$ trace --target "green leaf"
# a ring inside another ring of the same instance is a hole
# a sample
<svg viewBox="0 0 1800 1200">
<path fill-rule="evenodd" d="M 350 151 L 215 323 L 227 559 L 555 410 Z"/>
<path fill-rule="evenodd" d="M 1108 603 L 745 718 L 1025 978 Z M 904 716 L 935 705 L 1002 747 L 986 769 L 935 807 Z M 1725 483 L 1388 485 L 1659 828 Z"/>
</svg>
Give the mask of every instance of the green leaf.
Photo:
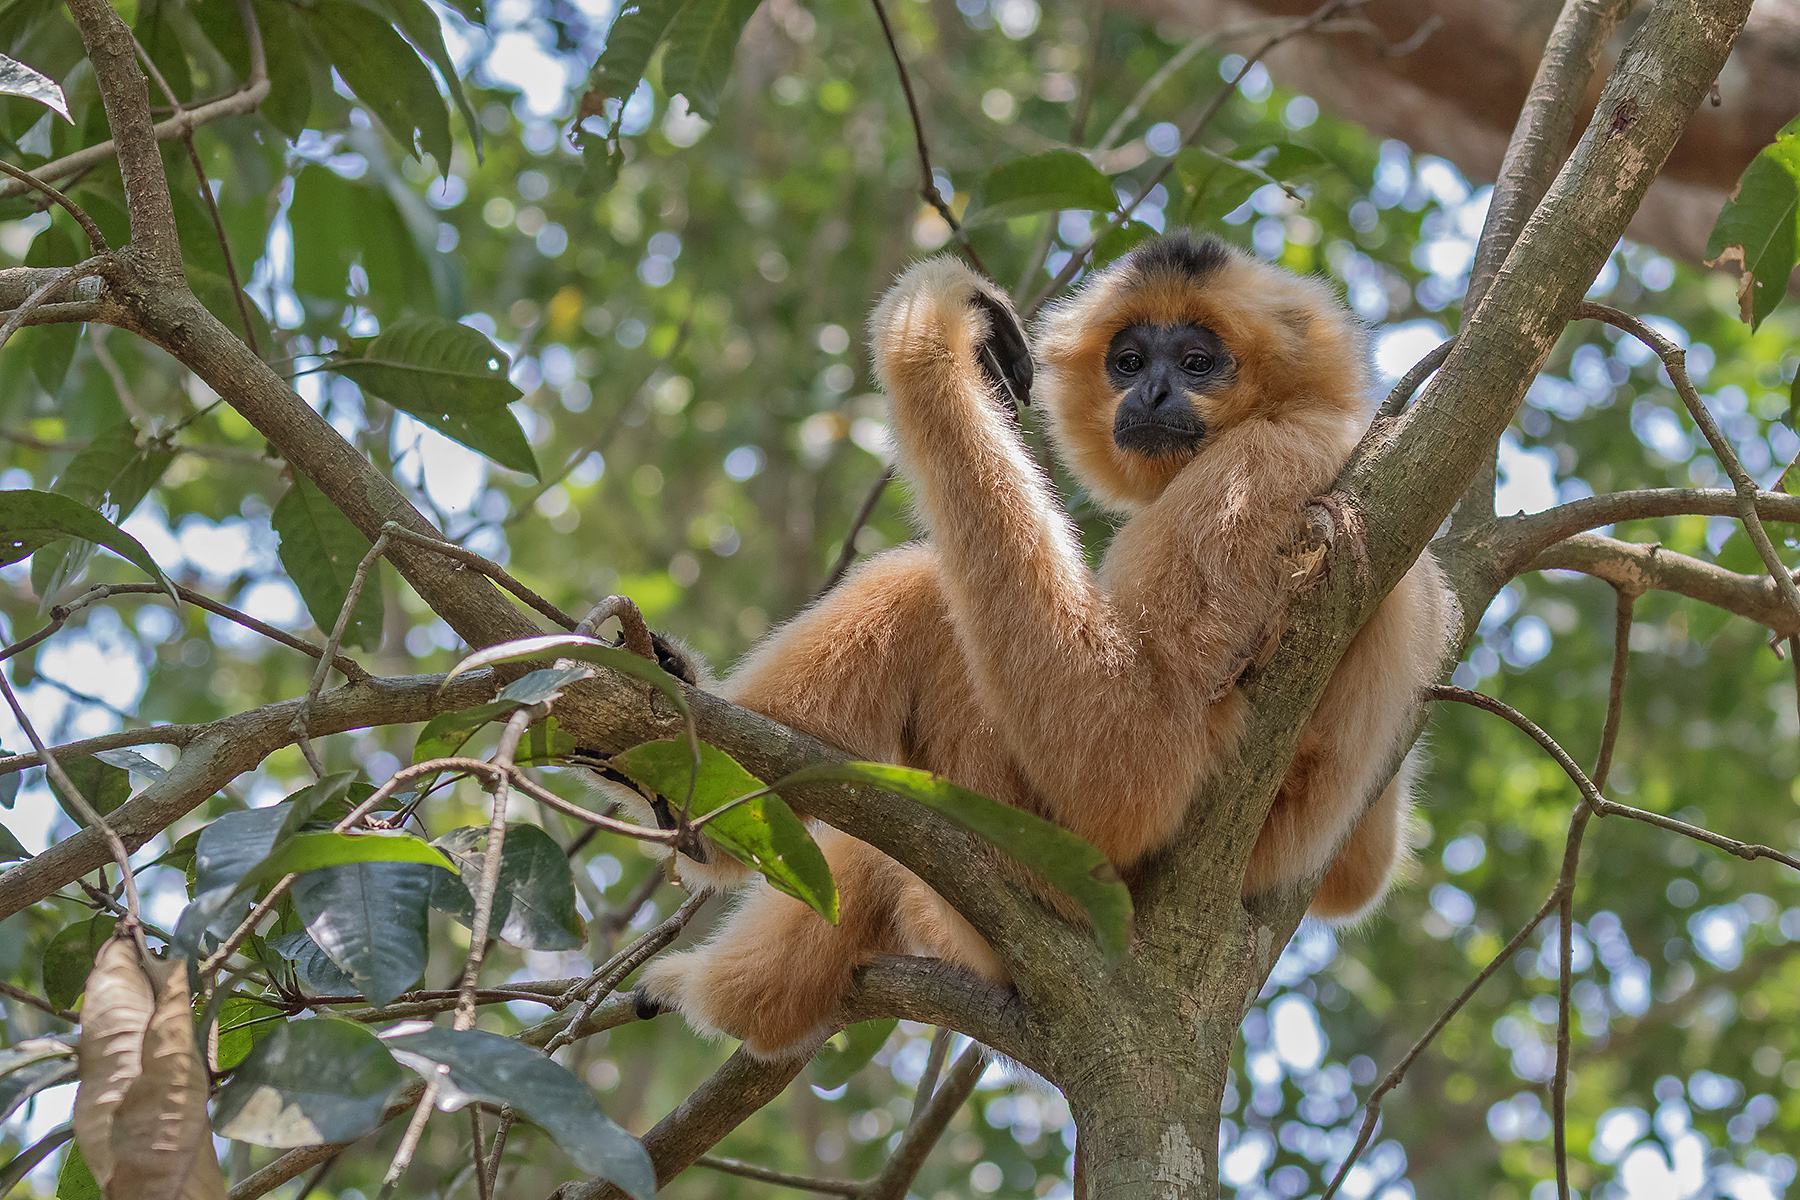
<svg viewBox="0 0 1800 1200">
<path fill-rule="evenodd" d="M 194 899 L 181 914 L 174 931 L 176 942 L 192 959 L 203 957 L 202 936 L 208 932 L 223 939 L 247 916 L 250 906 L 249 892 L 260 877 L 259 868 L 272 852 L 299 827 L 309 813 L 304 805 L 286 801 L 265 808 L 224 813 L 202 829 L 196 842 Z"/>
<path fill-rule="evenodd" d="M 411 761 L 415 764 L 437 758 L 455 756 L 479 728 L 518 709 L 521 705 L 514 701 L 496 700 L 462 710 L 442 713 L 428 721 L 418 735 Z"/>
<path fill-rule="evenodd" d="M 85 1161 L 78 1144 L 71 1143 L 58 1177 L 55 1192 L 56 1200 L 105 1200 Z"/>
<path fill-rule="evenodd" d="M 79 1038 L 74 1034 L 55 1034 L 25 1039 L 0 1052 L 0 1076 L 45 1059 L 67 1057 L 75 1054 Z"/>
<path fill-rule="evenodd" d="M 404 310 L 434 306 L 439 299 L 433 274 L 407 220 L 389 191 L 368 181 L 350 182 L 323 166 L 307 166 L 297 173 L 289 216 L 293 237 L 294 287 L 315 312 L 328 313 L 334 322 L 341 310 L 351 265 L 360 261 L 369 282 L 365 300 L 384 321 Z"/>
<path fill-rule="evenodd" d="M 435 65 L 465 123 L 479 158 L 481 151 L 481 126 L 467 99 L 445 42 L 438 16 L 423 0 L 358 0 L 363 6 L 380 15 L 397 27 L 421 54 Z M 447 173 L 449 166 L 448 158 L 439 158 L 439 169 Z"/>
<path fill-rule="evenodd" d="M 589 1088 L 554 1060 L 512 1039 L 479 1030 L 458 1031 L 436 1028 L 388 1039 L 388 1048 L 403 1063 L 441 1083 L 439 1106 L 452 1111 L 476 1100 L 510 1105 L 549 1133 L 580 1169 L 609 1180 L 638 1200 L 653 1200 L 656 1189 L 655 1169 L 641 1143 L 603 1115 Z M 447 1076 L 434 1068 L 447 1067 Z"/>
<path fill-rule="evenodd" d="M 290 873 L 297 874 L 350 863 L 407 862 L 452 869 L 454 864 L 429 843 L 411 834 L 400 831 L 374 831 L 357 833 L 317 831 L 296 833 L 272 852 L 254 872 L 257 882 L 270 882 Z"/>
<path fill-rule="evenodd" d="M 73 122 L 62 88 L 57 82 L 24 63 L 4 55 L 0 55 L 0 94 L 22 96 L 44 105 L 71 123 Z"/>
<path fill-rule="evenodd" d="M 371 542 L 308 478 L 295 471 L 292 486 L 275 507 L 270 521 L 278 537 L 278 557 L 300 592 L 316 625 L 325 632 L 334 628 L 360 561 L 371 550 Z M 379 646 L 383 611 L 379 563 L 366 578 L 344 636 L 344 643 L 372 650 Z"/>
<path fill-rule="evenodd" d="M 1705 249 L 1707 265 L 1734 263 L 1742 271 L 1738 293 L 1741 319 L 1756 329 L 1784 298 L 1800 247 L 1800 118 L 1793 119 L 1777 135 L 1776 140 L 1759 152 L 1740 177 L 1739 185 L 1718 216 Z"/>
<path fill-rule="evenodd" d="M 62 538 L 82 539 L 108 548 L 146 572 L 179 603 L 175 588 L 141 544 L 92 509 L 66 496 L 34 490 L 0 491 L 0 567 L 20 560 L 41 547 Z"/>
<path fill-rule="evenodd" d="M 1267 181 L 1255 172 L 1247 171 L 1232 161 L 1223 161 L 1198 149 L 1189 148 L 1176 156 L 1176 169 L 1188 192 L 1183 218 L 1186 223 L 1213 224 L 1241 206 Z"/>
<path fill-rule="evenodd" d="M 388 21 L 350 0 L 321 0 L 315 6 L 295 9 L 304 28 L 315 37 L 344 83 L 411 154 L 431 153 L 442 171 L 449 168 L 451 149 L 447 108 L 428 67 Z"/>
<path fill-rule="evenodd" d="M 515 765 L 540 765 L 554 763 L 566 759 L 576 751 L 577 747 L 574 737 L 559 728 L 554 717 L 547 716 L 528 728 L 514 758 Z"/>
<path fill-rule="evenodd" d="M 258 307 L 247 295 L 233 288 L 227 275 L 190 264 L 184 265 L 184 273 L 190 288 L 202 305 L 236 337 L 248 344 L 244 330 L 244 315 L 248 313 L 251 329 L 255 332 L 258 348 L 270 348 L 275 344 L 268 322 Z M 237 302 L 238 295 L 244 295 L 244 306 L 241 310 Z M 215 238 L 209 223 L 206 237 Z"/>
<path fill-rule="evenodd" d="M 1075 151 L 1056 149 L 1013 161 L 990 171 L 978 188 L 978 200 L 962 223 L 968 228 L 1026 215 L 1072 209 L 1099 212 L 1113 212 L 1119 206 L 1111 183 L 1092 163 Z"/>
<path fill-rule="evenodd" d="M 0 1120 L 7 1119 L 36 1092 L 76 1079 L 79 1069 L 77 1062 L 70 1056 L 42 1059 L 0 1077 Z"/>
<path fill-rule="evenodd" d="M 114 932 L 116 918 L 100 915 L 68 925 L 51 938 L 44 951 L 41 968 L 46 998 L 58 1008 L 71 1009 L 84 991 L 87 977 L 94 967 L 97 953 Z"/>
<path fill-rule="evenodd" d="M 219 1135 L 254 1145 L 279 1148 L 356 1140 L 379 1127 L 387 1101 L 406 1076 L 383 1042 L 358 1023 L 330 1018 L 316 1018 L 275 1025 L 273 1033 L 258 1043 L 219 1092 L 212 1125 Z"/>
<path fill-rule="evenodd" d="M 130 780 L 126 771 L 91 756 L 61 762 L 62 769 L 90 806 L 104 817 L 130 798 Z M 48 775 L 50 788 L 65 812 L 81 826 L 86 824 L 53 775 Z"/>
<path fill-rule="evenodd" d="M 283 1027 L 281 1022 L 269 1018 L 283 1015 L 283 1011 L 255 997 L 241 994 L 227 997 L 221 1004 L 217 1020 L 217 1057 L 220 1070 L 229 1070 L 240 1064 L 256 1045 Z"/>
<path fill-rule="evenodd" d="M 60 393 L 79 340 L 81 325 L 70 322 L 31 328 L 32 337 L 23 346 L 39 385 L 54 399 Z M 82 248 L 86 242 L 77 243 L 64 220 L 55 219 L 32 240 L 25 258 L 25 266 L 40 267 L 73 265 L 85 257 Z"/>
<path fill-rule="evenodd" d="M 139 0 L 133 33 L 139 44 L 161 72 L 180 102 L 192 99 L 193 87 L 186 54 L 180 42 L 177 22 L 187 16 L 179 0 Z M 166 104 L 168 99 L 159 86 L 152 84 L 153 103 Z"/>
<path fill-rule="evenodd" d="M 4 826 L 0 826 L 0 862 L 8 862 L 28 859 L 33 857 L 23 846 L 12 832 Z M 17 775 L 6 778 L 16 779 Z"/>
<path fill-rule="evenodd" d="M 339 994 L 356 991 L 354 981 L 333 962 L 303 930 L 272 939 L 267 943 L 271 949 L 291 963 L 301 981 L 317 992 L 325 994 Z"/>
<path fill-rule="evenodd" d="M 537 463 L 517 420 L 506 407 L 523 394 L 508 380 L 509 359 L 490 339 L 475 329 L 443 318 L 414 316 L 396 321 L 375 338 L 353 342 L 355 357 L 331 360 L 328 368 L 351 379 L 366 392 L 406 412 L 436 430 L 508 468 L 537 477 Z"/>
<path fill-rule="evenodd" d="M 445 685 L 462 673 L 511 661 L 536 658 L 563 657 L 598 664 L 649 682 L 667 696 L 685 718 L 690 713 L 680 681 L 653 662 L 623 648 L 595 639 L 573 634 L 552 634 L 512 640 L 478 650 L 457 663 L 445 677 Z"/>
<path fill-rule="evenodd" d="M 22 778 L 22 771 L 13 771 L 5 774 L 0 774 L 0 807 L 9 810 L 14 806 Z M 8 752 L 0 748 L 0 757 L 5 756 Z"/>
<path fill-rule="evenodd" d="M 663 80 L 665 91 L 685 95 L 692 110 L 708 120 L 717 119 L 719 95 L 728 79 L 743 28 L 759 5 L 759 0 L 686 0 L 663 32 L 669 47 L 663 57 Z"/>
<path fill-rule="evenodd" d="M 843 1085 L 874 1058 L 897 1026 L 898 1017 L 853 1024 L 828 1040 L 815 1055 L 812 1062 L 813 1085 L 829 1091 Z"/>
<path fill-rule="evenodd" d="M 1109 860 L 1094 846 L 1065 829 L 1025 811 L 1005 805 L 922 770 L 869 762 L 825 763 L 803 769 L 778 782 L 778 786 L 833 780 L 869 785 L 920 804 L 995 844 L 1074 900 L 1088 915 L 1108 965 L 1117 965 L 1128 951 L 1132 920 L 1132 897 Z"/>
<path fill-rule="evenodd" d="M 265 53 L 270 92 L 257 111 L 289 139 L 297 139 L 304 128 L 312 105 L 311 82 L 299 33 L 294 23 L 293 6 L 276 0 L 254 0 L 254 10 Z M 189 8 L 198 24 L 241 81 L 250 76 L 249 44 L 236 4 L 198 3 Z"/>
<path fill-rule="evenodd" d="M 30 1146 L 24 1149 L 0 1168 L 0 1195 L 10 1195 L 42 1160 L 73 1138 L 72 1123 L 59 1126 Z"/>
<path fill-rule="evenodd" d="M 139 446 L 136 428 L 128 418 L 109 427 L 75 455 L 59 475 L 51 489 L 96 510 L 114 523 L 126 519 L 164 474 L 176 453 L 158 441 Z M 32 565 L 33 588 L 40 597 L 51 598 L 79 579 L 96 546 L 90 541 L 80 540 L 53 544 L 35 553 Z M 60 545 L 60 555 L 51 548 Z"/>
<path fill-rule="evenodd" d="M 839 916 L 837 890 L 824 856 L 798 817 L 777 795 L 771 793 L 732 807 L 707 823 L 704 833 L 729 854 L 761 872 L 775 888 L 804 902 L 835 925 Z M 609 759 L 615 769 L 666 797 L 674 808 L 681 806 L 693 778 L 693 816 L 700 816 L 766 786 L 727 753 L 704 742 L 700 743 L 700 766 L 696 776 L 685 741 L 646 742 Z"/>
<path fill-rule="evenodd" d="M 1142 222 L 1134 219 L 1112 230 L 1100 238 L 1091 254 L 1091 265 L 1097 268 L 1121 256 L 1143 241 L 1156 235 L 1156 230 Z"/>
<path fill-rule="evenodd" d="M 372 1006 L 384 1006 L 414 984 L 424 971 L 427 955 L 427 903 L 437 868 L 410 862 L 364 862 L 320 869 L 301 875 L 292 888 L 294 907 L 312 940 L 348 975 Z"/>
<path fill-rule="evenodd" d="M 501 690 L 498 699 L 524 705 L 536 704 L 553 698 L 569 685 L 592 676 L 593 671 L 580 667 L 548 668 L 532 671 Z"/>
<path fill-rule="evenodd" d="M 587 87 L 603 99 L 614 99 L 621 103 L 629 99 L 647 71 L 651 58 L 682 6 L 682 0 L 626 0 L 608 30 L 605 45 L 590 71 Z"/>
<path fill-rule="evenodd" d="M 506 942 L 525 949 L 572 950 L 585 945 L 585 929 L 577 911 L 571 865 L 562 848 L 543 830 L 531 824 L 509 823 L 501 852 L 500 876 L 488 928 Z M 432 897 L 433 906 L 471 925 L 475 914 L 474 890 L 482 874 L 488 831 L 485 826 L 470 826 L 451 831 L 433 843 L 452 858 L 460 875 L 439 875 Z"/>
<path fill-rule="evenodd" d="M 111 765 L 152 780 L 161 779 L 166 773 L 166 769 L 133 750 L 121 748 L 96 752 L 93 757 Z"/>
</svg>

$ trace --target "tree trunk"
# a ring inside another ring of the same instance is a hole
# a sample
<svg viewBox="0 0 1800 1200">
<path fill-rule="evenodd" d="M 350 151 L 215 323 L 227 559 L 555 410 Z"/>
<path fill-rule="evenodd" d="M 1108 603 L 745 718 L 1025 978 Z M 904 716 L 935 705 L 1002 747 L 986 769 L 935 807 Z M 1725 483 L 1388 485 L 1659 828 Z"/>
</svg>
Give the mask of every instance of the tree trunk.
<svg viewBox="0 0 1800 1200">
<path fill-rule="evenodd" d="M 1562 7 L 1561 0 L 1385 0 L 1356 9 L 1356 18 L 1371 25 L 1374 37 L 1351 32 L 1292 40 L 1264 60 L 1276 81 L 1307 93 L 1335 114 L 1449 161 L 1474 181 L 1493 181 L 1552 25 Z M 1717 213 L 1749 161 L 1800 108 L 1800 0 L 1759 0 L 1718 79 L 1719 105 L 1701 105 L 1633 219 L 1627 235 L 1697 264 Z M 1318 0 L 1122 0 L 1123 9 L 1194 31 L 1208 31 L 1253 18 L 1305 16 Z M 1601 61 L 1576 130 L 1583 128 L 1618 50 L 1652 5 L 1639 2 Z"/>
</svg>

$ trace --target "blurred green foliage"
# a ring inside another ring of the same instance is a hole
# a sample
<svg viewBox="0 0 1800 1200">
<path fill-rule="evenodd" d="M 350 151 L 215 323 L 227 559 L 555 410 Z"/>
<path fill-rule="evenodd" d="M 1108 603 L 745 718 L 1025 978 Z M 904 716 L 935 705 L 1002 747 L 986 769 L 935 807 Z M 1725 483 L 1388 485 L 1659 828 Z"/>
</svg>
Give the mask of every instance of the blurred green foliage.
<svg viewBox="0 0 1800 1200">
<path fill-rule="evenodd" d="M 722 666 L 818 590 L 888 450 L 859 331 L 871 303 L 907 260 L 947 244 L 950 230 L 921 199 L 913 129 L 872 10 L 849 0 L 770 0 L 750 18 L 712 124 L 662 86 L 669 57 L 648 58 L 650 81 L 585 118 L 608 163 L 576 150 L 571 128 L 614 7 L 541 0 L 443 8 L 441 56 L 414 9 L 256 0 L 274 88 L 261 113 L 209 124 L 195 135 L 239 276 L 261 313 L 260 352 L 446 531 L 573 613 L 616 591 Z M 1582 1195 L 1779 1197 L 1793 1183 L 1800 1117 L 1800 878 L 1634 825 L 1597 823 L 1577 893 L 1573 1181 Z M 1549 892 L 1576 792 L 1512 727 L 1460 706 L 1435 717 L 1411 882 L 1353 930 L 1302 929 L 1245 1024 L 1221 1150 L 1225 1182 L 1238 1197 L 1315 1195 L 1350 1145 L 1368 1089 Z M 1379 372 L 1390 381 L 1454 327 L 1486 199 L 1450 166 L 1332 118 L 1254 69 L 1200 141 L 1282 184 L 1189 149 L 1136 215 L 1144 231 L 1189 219 L 1299 271 L 1326 274 L 1370 325 Z M 291 481 L 254 430 L 162 351 L 115 330 L 24 329 L 0 356 L 0 487 L 50 489 L 128 419 L 161 474 L 120 519 L 173 578 L 293 631 L 320 636 L 280 559 L 272 519 Z M 938 189 L 958 213 L 983 194 L 1011 204 L 970 234 L 996 280 L 1028 298 L 1101 223 L 1085 212 L 1034 213 L 1020 195 L 1099 195 L 992 169 L 1099 139 L 1184 38 L 1075 0 L 896 0 L 890 15 L 920 96 Z M 1675 596 L 1640 601 L 1613 790 L 1629 802 L 1776 847 L 1800 845 L 1800 757 L 1793 668 L 1769 653 L 1764 631 Z M 1551 1175 L 1547 1089 L 1555 1026 L 1555 932 L 1548 927 L 1478 995 L 1412 1069 L 1347 1194 L 1545 1200 Z M 202 722 L 304 692 L 311 661 L 193 608 L 132 595 L 92 607 L 8 666 L 42 732 L 57 742 L 148 722 Z M 1578 325 L 1565 337 L 1501 447 L 1501 511 L 1627 487 L 1723 482 L 1655 360 L 1615 331 Z M 1742 325 L 1733 282 L 1621 244 L 1591 295 L 1644 315 L 1688 349 L 1688 367 L 1749 468 L 1767 485 L 1800 450 L 1788 403 L 1799 358 L 1791 307 Z M 1582 759 L 1597 745 L 1611 652 L 1612 593 L 1591 579 L 1525 576 L 1497 599 L 1458 678 L 1522 708 Z M 406 318 L 457 319 L 497 340 L 523 398 L 511 406 L 540 470 L 537 478 L 493 464 L 321 366 Z M 802 1080 L 723 1142 L 720 1153 L 793 1172 L 867 1178 L 905 1122 L 931 1031 L 903 1023 L 867 1067 L 828 1092 Z M 917 1180 L 919 1196 L 1064 1196 L 1074 1129 L 1054 1092 L 994 1067 Z M 97 97 L 66 15 L 50 0 L 0 4 L 0 48 L 65 83 L 73 124 L 20 97 L 0 99 L 0 152 L 28 166 L 105 136 Z M 680 1100 L 724 1054 L 665 1019 L 578 1041 L 564 1057 L 618 1123 L 640 1132 Z M 572 855 L 591 954 L 495 947 L 490 979 L 575 977 L 680 902 L 668 887 L 624 929 L 605 920 L 656 868 L 634 845 L 601 834 Z M 141 2 L 123 9 L 182 101 L 226 93 L 249 69 L 234 4 Z M 1196 54 L 1096 156 L 1113 189 L 1131 194 L 1179 147 L 1178 127 L 1238 68 L 1219 45 Z M 310 778 L 297 752 L 281 752 L 157 840 L 166 864 L 143 872 L 149 918 L 171 929 L 188 895 L 192 834 L 214 816 L 275 801 Z M 0 924 L 0 974 L 66 1001 L 66 948 L 95 914 L 72 890 Z M 389 575 L 361 662 L 380 675 L 445 670 L 462 652 L 448 626 Z M 190 273 L 222 320 L 238 327 L 222 252 L 184 150 L 166 145 Z M 0 213 L 5 264 L 73 263 L 83 242 L 67 216 L 15 198 Z M 1757 560 L 1729 520 L 1686 517 L 1614 530 L 1751 572 Z M 470 1195 L 466 1121 L 432 1123 L 404 1193 Z M 416 730 L 382 728 L 320 742 L 329 765 L 380 781 L 411 757 Z M 543 1135 L 521 1126 L 509 1145 L 503 1194 L 544 1194 L 577 1171 Z M 312 1196 L 373 1196 L 400 1131 L 391 1127 L 339 1161 Z M 72 830 L 33 771 L 6 820 L 31 851 Z M 0 616 L 10 642 L 40 626 L 44 601 L 19 563 L 0 570 Z M 126 234 L 118 172 L 105 164 L 71 186 L 115 243 Z M 421 810 L 429 836 L 487 822 L 485 796 L 465 782 Z M 889 488 L 856 541 L 864 554 L 911 537 L 903 488 Z M 425 986 L 455 982 L 468 932 L 434 914 Z M 52 1130 L 68 1106 L 47 1093 L 5 1127 L 7 1155 Z M 762 1196 L 769 1186 L 696 1168 L 666 1189 L 670 1196 Z M 511 1033 L 546 1010 L 521 1000 L 484 1009 L 483 1028 Z M 63 1025 L 9 1002 L 7 1044 Z M 1110 526 L 1077 491 L 1064 492 L 1095 553 Z M 86 579 L 140 580 L 121 560 L 97 555 Z M 226 1163 L 235 1179 L 273 1153 L 238 1143 Z M 566 846 L 576 831 L 555 814 L 526 812 Z M 60 1151 L 25 1186 L 49 1195 Z"/>
</svg>

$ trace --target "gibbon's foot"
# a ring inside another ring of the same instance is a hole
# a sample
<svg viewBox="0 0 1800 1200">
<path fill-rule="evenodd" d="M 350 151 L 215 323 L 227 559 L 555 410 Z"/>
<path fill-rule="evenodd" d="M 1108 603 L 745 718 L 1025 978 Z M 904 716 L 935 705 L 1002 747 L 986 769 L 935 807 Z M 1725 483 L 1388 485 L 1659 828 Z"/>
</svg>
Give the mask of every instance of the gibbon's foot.
<svg viewBox="0 0 1800 1200">
<path fill-rule="evenodd" d="M 631 996 L 636 1015 L 639 1019 L 647 1021 L 655 1018 L 666 1010 L 655 1000 L 650 997 L 641 986 L 632 992 Z"/>
<path fill-rule="evenodd" d="M 651 637 L 658 665 L 667 673 L 672 675 L 690 686 L 699 687 L 704 674 L 691 652 L 672 638 L 653 631 Z"/>
<path fill-rule="evenodd" d="M 1016 417 L 1020 408 L 1029 405 L 1034 368 L 1029 346 L 1022 325 L 1010 305 L 994 296 L 981 286 L 975 286 L 970 298 L 972 303 L 988 315 L 990 332 L 977 351 L 983 373 Z"/>
</svg>

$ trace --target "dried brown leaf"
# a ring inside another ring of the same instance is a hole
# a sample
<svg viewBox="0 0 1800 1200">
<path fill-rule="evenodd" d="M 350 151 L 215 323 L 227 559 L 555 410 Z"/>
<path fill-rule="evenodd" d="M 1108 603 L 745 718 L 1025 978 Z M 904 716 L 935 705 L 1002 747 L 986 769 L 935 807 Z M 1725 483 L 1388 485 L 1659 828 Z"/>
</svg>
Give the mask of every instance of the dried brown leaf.
<svg viewBox="0 0 1800 1200">
<path fill-rule="evenodd" d="M 151 983 L 140 966 L 136 943 L 128 936 L 115 936 L 102 946 L 86 984 L 78 1055 L 80 1080 L 72 1118 L 77 1141 L 97 1183 L 104 1189 L 114 1174 L 115 1158 L 112 1149 L 112 1130 L 116 1111 L 141 1073 L 144 1034 L 156 1009 Z"/>
<path fill-rule="evenodd" d="M 179 1200 L 189 1194 L 188 1184 L 203 1142 L 210 1151 L 210 1133 L 206 1109 L 208 1077 L 195 1041 L 186 970 L 178 961 L 160 989 L 153 1015 L 143 1037 L 142 1068 L 114 1115 L 110 1148 L 115 1162 L 113 1177 L 104 1187 L 108 1200 Z"/>
</svg>

